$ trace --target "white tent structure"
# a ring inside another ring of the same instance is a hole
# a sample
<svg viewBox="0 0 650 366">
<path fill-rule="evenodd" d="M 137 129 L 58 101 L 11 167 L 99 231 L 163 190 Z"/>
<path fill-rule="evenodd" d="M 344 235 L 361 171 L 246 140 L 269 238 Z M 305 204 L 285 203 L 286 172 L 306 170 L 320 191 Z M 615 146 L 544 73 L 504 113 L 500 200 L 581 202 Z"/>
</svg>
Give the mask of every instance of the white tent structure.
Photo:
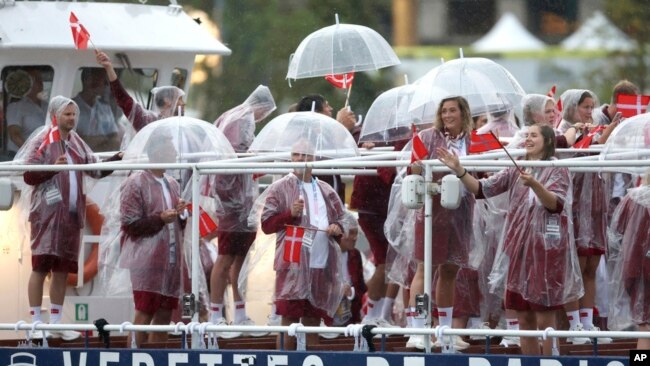
<svg viewBox="0 0 650 366">
<path fill-rule="evenodd" d="M 543 50 L 546 46 L 544 43 L 533 35 L 525 28 L 514 14 L 508 12 L 503 14 L 499 20 L 487 34 L 472 44 L 474 51 L 479 52 L 506 52 L 529 51 L 538 51 Z"/>
<path fill-rule="evenodd" d="M 596 50 L 619 51 L 630 51 L 635 47 L 635 43 L 623 32 L 619 29 L 600 11 L 595 11 L 593 15 L 587 20 L 570 36 L 561 42 L 561 46 L 566 49 L 573 50 Z"/>
</svg>

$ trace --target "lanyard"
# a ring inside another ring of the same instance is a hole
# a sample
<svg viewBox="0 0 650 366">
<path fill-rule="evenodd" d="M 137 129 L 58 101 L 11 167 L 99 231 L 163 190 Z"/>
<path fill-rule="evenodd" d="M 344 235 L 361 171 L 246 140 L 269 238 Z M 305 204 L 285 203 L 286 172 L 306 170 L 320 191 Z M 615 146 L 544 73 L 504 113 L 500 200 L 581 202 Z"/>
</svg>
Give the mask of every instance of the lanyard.
<svg viewBox="0 0 650 366">
<path fill-rule="evenodd" d="M 312 190 L 312 195 L 313 199 L 311 203 L 311 204 L 314 208 L 316 219 L 319 219 L 319 208 L 318 195 L 318 191 L 317 178 L 313 177 L 312 178 L 311 182 Z M 306 195 L 307 194 L 306 190 L 304 187 L 304 182 L 300 181 L 301 186 L 301 190 L 304 190 Z"/>
</svg>

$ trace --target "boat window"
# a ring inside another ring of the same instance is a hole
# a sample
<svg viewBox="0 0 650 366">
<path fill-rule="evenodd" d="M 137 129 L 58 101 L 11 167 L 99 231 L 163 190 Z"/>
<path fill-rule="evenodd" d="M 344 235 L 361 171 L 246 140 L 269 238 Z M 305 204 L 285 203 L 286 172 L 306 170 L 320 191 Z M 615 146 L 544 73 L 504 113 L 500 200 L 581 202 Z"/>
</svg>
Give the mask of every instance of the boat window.
<svg viewBox="0 0 650 366">
<path fill-rule="evenodd" d="M 187 69 L 178 68 L 178 67 L 173 70 L 172 76 L 171 85 L 175 86 L 183 90 L 185 90 L 188 72 Z"/>
<path fill-rule="evenodd" d="M 94 152 L 118 151 L 125 133 L 131 134 L 131 125 L 113 97 L 104 68 L 85 67 L 77 70 L 72 96 L 79 106 L 80 110 L 80 116 L 76 131 L 84 140 Z M 115 69 L 120 81 L 134 101 L 148 108 L 150 101 L 150 90 L 157 85 L 158 74 L 156 69 Z"/>
<path fill-rule="evenodd" d="M 8 66 L 3 68 L 0 73 L 0 161 L 11 160 L 19 148 L 30 135 L 45 123 L 47 105 L 49 100 L 54 74 L 53 67 L 44 65 L 33 65 L 28 66 Z"/>
</svg>

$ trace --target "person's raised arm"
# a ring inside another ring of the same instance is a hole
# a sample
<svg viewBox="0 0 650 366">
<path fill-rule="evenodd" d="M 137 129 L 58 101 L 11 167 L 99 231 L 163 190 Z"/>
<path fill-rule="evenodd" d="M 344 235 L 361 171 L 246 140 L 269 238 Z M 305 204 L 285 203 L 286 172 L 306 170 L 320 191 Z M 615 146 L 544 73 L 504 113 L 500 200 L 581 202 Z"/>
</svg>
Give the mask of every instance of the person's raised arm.
<svg viewBox="0 0 650 366">
<path fill-rule="evenodd" d="M 475 195 L 479 193 L 480 186 L 478 180 L 473 176 L 469 174 L 467 170 L 460 164 L 458 156 L 444 148 L 437 148 L 436 150 L 438 157 L 440 161 L 452 170 L 470 192 Z"/>
<path fill-rule="evenodd" d="M 601 135 L 598 140 L 598 144 L 605 144 L 610 135 L 613 131 L 619 124 L 622 118 L 622 114 L 618 111 L 610 124 L 608 124 Z"/>
<path fill-rule="evenodd" d="M 116 81 L 118 77 L 115 71 L 111 61 L 108 55 L 101 51 L 97 50 L 95 51 L 97 63 L 102 66 L 105 70 L 108 78 L 110 82 Z"/>
<path fill-rule="evenodd" d="M 531 174 L 523 172 L 524 173 L 520 173 L 520 178 L 523 184 L 531 188 L 540 201 L 544 207 L 553 212 L 557 211 L 558 207 L 558 203 L 557 196 L 552 192 L 546 189 L 539 181 L 535 180 Z"/>
<path fill-rule="evenodd" d="M 576 123 L 572 126 L 564 133 L 564 137 L 566 138 L 567 144 L 570 147 L 574 145 L 577 139 L 577 135 L 579 131 L 580 130 L 584 127 L 583 123 L 577 122 L 579 123 Z"/>
</svg>

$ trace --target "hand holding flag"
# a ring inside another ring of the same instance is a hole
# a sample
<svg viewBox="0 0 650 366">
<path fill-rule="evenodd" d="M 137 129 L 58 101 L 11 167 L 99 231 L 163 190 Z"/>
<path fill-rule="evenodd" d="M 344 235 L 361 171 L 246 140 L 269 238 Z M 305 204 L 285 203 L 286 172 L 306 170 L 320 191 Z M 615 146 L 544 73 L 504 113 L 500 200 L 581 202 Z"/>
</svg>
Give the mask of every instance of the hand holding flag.
<svg viewBox="0 0 650 366">
<path fill-rule="evenodd" d="M 81 24 L 76 16 L 72 11 L 69 17 L 73 40 L 77 49 L 83 50 L 88 48 L 88 42 L 90 42 L 96 50 L 96 48 L 90 39 L 90 35 L 86 28 Z"/>
<path fill-rule="evenodd" d="M 429 154 L 429 152 L 420 137 L 417 132 L 416 126 L 412 125 L 413 138 L 412 139 L 412 149 L 411 164 L 417 161 L 421 161 L 422 159 L 426 159 Z"/>
<path fill-rule="evenodd" d="M 589 148 L 593 139 L 594 136 L 598 133 L 599 133 L 605 129 L 605 126 L 600 125 L 594 128 L 579 141 L 574 144 L 573 147 L 578 149 L 582 149 Z"/>
<path fill-rule="evenodd" d="M 43 141 L 39 147 L 37 152 L 42 152 L 43 149 L 48 145 L 52 143 L 61 141 L 60 133 L 56 117 L 53 113 L 52 115 L 52 125 L 46 135 Z"/>
<path fill-rule="evenodd" d="M 347 89 L 347 94 L 346 98 L 345 107 L 347 107 L 349 103 L 349 99 L 353 81 L 354 79 L 354 72 L 343 74 L 338 75 L 334 74 L 326 75 L 325 78 L 329 83 L 338 88 L 343 89 Z"/>
<path fill-rule="evenodd" d="M 302 243 L 305 232 L 304 228 L 291 225 L 287 225 L 286 228 L 284 245 L 283 258 L 285 262 L 294 263 L 300 263 Z"/>
</svg>

